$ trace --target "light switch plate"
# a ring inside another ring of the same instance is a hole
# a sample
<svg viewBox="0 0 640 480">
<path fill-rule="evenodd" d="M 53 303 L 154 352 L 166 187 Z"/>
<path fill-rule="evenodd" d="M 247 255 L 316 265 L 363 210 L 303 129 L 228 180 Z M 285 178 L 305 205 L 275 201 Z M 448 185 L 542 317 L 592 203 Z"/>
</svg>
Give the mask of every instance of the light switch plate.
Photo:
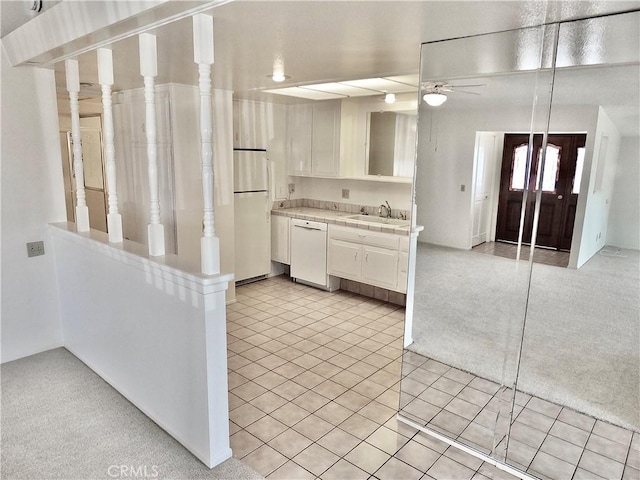
<svg viewBox="0 0 640 480">
<path fill-rule="evenodd" d="M 37 256 L 44 255 L 44 242 L 42 241 L 38 241 L 34 242 L 28 242 L 27 245 L 27 249 L 28 257 L 32 257 Z"/>
</svg>

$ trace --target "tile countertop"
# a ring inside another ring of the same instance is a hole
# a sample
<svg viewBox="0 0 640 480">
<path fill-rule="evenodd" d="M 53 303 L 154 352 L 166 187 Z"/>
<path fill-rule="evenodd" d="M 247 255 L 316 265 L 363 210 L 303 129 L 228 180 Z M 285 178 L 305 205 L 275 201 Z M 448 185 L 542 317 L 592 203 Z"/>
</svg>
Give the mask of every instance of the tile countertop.
<svg viewBox="0 0 640 480">
<path fill-rule="evenodd" d="M 295 207 L 291 208 L 272 209 L 272 215 L 286 216 L 306 220 L 322 222 L 329 224 L 333 224 L 392 234 L 407 235 L 411 232 L 411 228 L 409 224 L 402 226 L 371 223 L 364 221 L 347 218 L 355 215 L 354 213 L 306 207 Z M 416 226 L 413 231 L 417 233 L 423 230 L 423 226 Z"/>
</svg>

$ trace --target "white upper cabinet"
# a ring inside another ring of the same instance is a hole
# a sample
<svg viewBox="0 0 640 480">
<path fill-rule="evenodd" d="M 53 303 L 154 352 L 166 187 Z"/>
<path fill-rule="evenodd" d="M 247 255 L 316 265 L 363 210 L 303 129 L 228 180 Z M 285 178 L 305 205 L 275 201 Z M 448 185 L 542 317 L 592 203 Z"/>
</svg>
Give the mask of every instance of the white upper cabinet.
<svg viewBox="0 0 640 480">
<path fill-rule="evenodd" d="M 313 106 L 312 145 L 312 155 L 311 174 L 319 176 L 338 176 L 340 164 L 340 104 L 331 103 L 329 104 L 318 104 Z"/>
<path fill-rule="evenodd" d="M 300 105 L 292 105 L 288 108 L 287 117 L 287 153 L 289 169 L 289 173 L 293 175 L 310 175 L 312 168 L 311 164 L 312 152 L 312 139 L 313 109 L 312 105 L 302 104 Z"/>
<path fill-rule="evenodd" d="M 234 138 L 233 143 L 234 148 L 268 149 L 269 141 L 273 136 L 273 117 L 272 112 L 267 104 L 245 101 L 240 102 L 236 101 L 233 104 Z"/>
<path fill-rule="evenodd" d="M 287 125 L 289 174 L 294 175 L 339 177 L 340 169 L 340 102 L 324 102 L 322 103 L 293 105 L 289 107 Z"/>
</svg>

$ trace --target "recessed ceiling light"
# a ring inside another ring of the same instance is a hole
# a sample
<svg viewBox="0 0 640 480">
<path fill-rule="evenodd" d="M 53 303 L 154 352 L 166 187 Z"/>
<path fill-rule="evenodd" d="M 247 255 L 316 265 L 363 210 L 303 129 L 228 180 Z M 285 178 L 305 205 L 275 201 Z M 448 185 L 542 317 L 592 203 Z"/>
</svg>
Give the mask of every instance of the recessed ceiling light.
<svg viewBox="0 0 640 480">
<path fill-rule="evenodd" d="M 275 82 L 282 82 L 286 80 L 291 78 L 290 76 L 278 73 L 275 73 L 271 75 L 268 75 L 265 77 L 269 78 Z"/>
</svg>

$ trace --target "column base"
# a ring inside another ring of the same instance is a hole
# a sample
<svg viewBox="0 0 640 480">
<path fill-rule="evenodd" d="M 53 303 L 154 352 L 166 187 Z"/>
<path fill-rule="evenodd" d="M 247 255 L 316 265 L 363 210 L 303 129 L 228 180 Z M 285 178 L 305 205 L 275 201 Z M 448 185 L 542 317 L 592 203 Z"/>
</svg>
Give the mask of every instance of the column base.
<svg viewBox="0 0 640 480">
<path fill-rule="evenodd" d="M 164 226 L 161 224 L 148 224 L 148 234 L 149 256 L 165 256 L 165 247 Z"/>
<path fill-rule="evenodd" d="M 209 275 L 218 274 L 220 273 L 220 245 L 218 237 L 201 237 L 201 265 L 202 273 Z"/>
<path fill-rule="evenodd" d="M 76 218 L 76 230 L 79 232 L 86 232 L 90 231 L 89 214 L 88 208 L 85 204 L 85 206 L 76 206 L 75 212 Z"/>
<path fill-rule="evenodd" d="M 123 242 L 122 222 L 122 218 L 120 214 L 112 213 L 107 214 L 107 224 L 109 240 L 112 243 L 118 243 Z"/>
</svg>

